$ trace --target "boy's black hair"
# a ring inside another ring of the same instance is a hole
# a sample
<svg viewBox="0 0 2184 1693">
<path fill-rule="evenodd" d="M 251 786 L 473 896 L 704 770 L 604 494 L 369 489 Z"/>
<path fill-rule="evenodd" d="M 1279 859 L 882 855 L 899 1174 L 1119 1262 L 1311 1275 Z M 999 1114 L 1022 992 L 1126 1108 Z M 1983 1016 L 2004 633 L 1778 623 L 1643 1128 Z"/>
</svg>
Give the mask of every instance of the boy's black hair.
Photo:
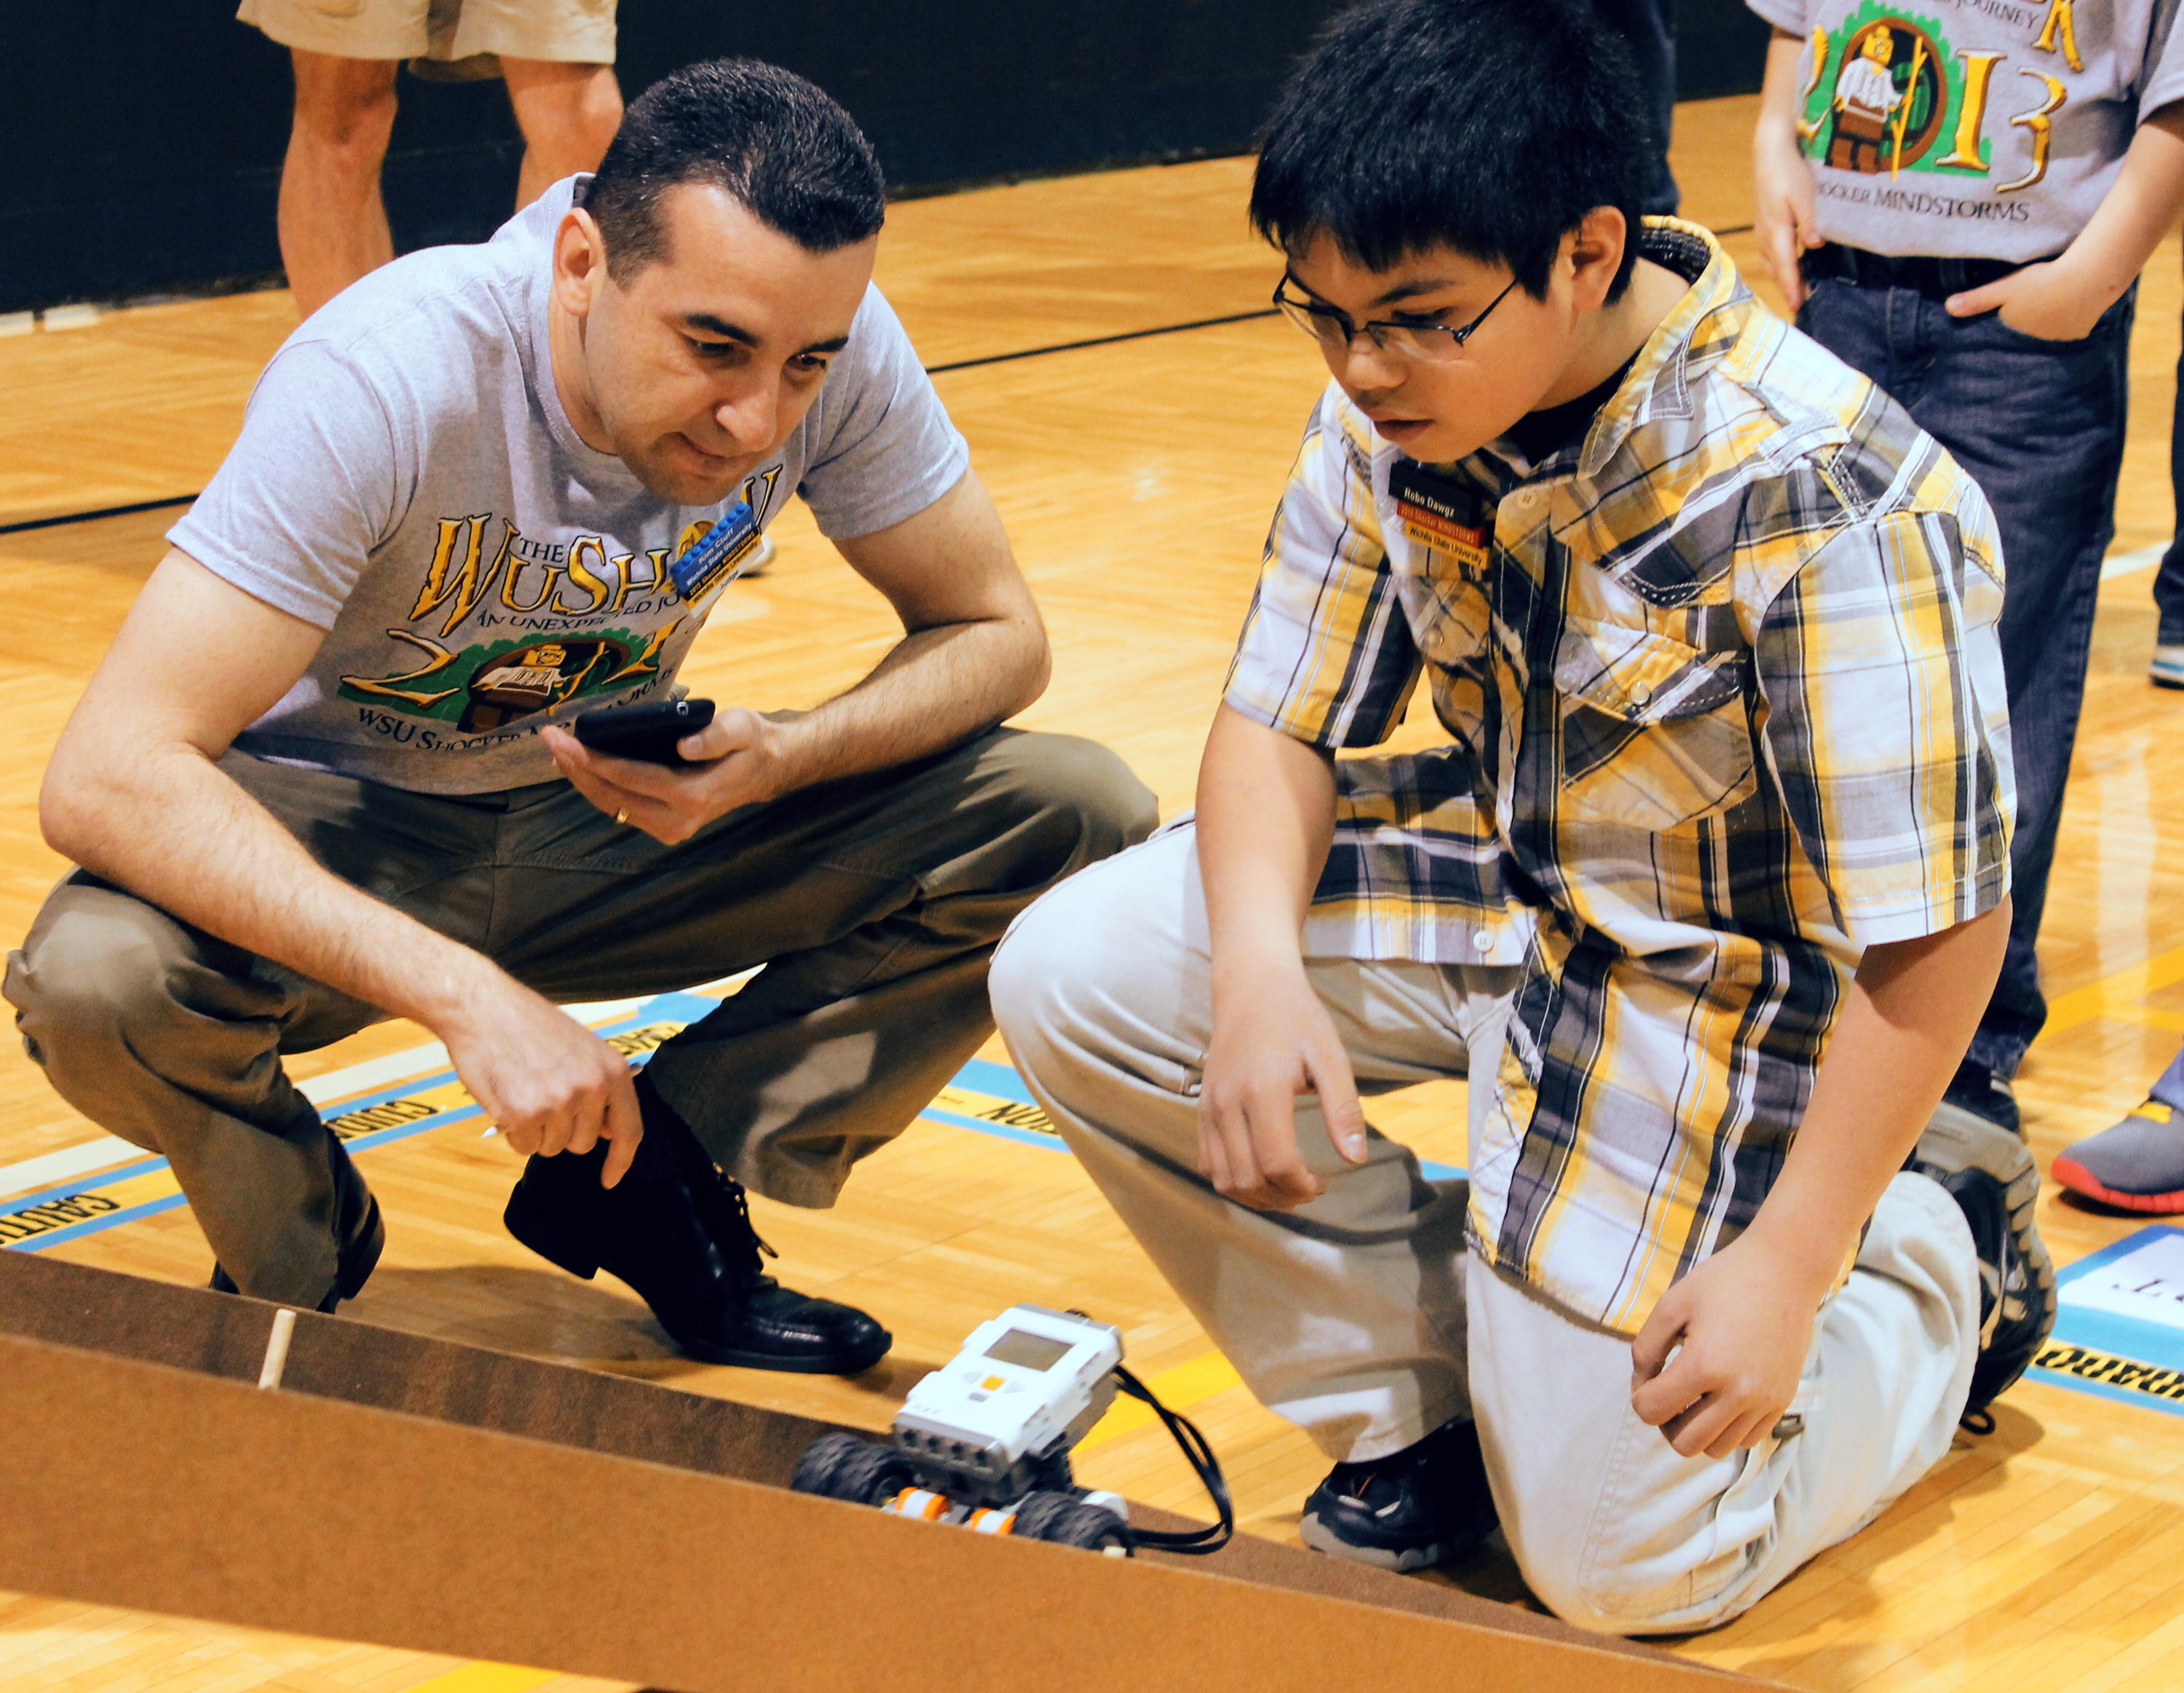
<svg viewBox="0 0 2184 1693">
<path fill-rule="evenodd" d="M 1253 224 L 1269 242 L 1292 250 L 1325 232 L 1351 261 L 1384 271 L 1412 253 L 1440 243 L 1480 260 L 1506 262 L 1525 292 L 1543 298 L 1563 237 L 1597 206 L 1621 210 L 1630 231 L 1608 299 L 1618 298 L 1629 281 L 1654 143 L 1651 111 L 1624 44 L 1576 0 L 1371 0 L 1334 19 L 1286 85 L 1263 131 L 1250 208 Z"/>
<path fill-rule="evenodd" d="M 810 81 L 777 66 L 749 58 L 721 58 L 688 66 L 653 84 L 632 104 L 581 200 L 602 230 L 610 274 L 620 283 L 666 255 L 667 237 L 657 214 L 660 195 L 676 184 L 698 182 L 722 187 L 759 220 L 814 253 L 827 253 L 873 235 L 884 221 L 884 186 L 882 172 L 867 142 L 844 109 Z"/>
</svg>

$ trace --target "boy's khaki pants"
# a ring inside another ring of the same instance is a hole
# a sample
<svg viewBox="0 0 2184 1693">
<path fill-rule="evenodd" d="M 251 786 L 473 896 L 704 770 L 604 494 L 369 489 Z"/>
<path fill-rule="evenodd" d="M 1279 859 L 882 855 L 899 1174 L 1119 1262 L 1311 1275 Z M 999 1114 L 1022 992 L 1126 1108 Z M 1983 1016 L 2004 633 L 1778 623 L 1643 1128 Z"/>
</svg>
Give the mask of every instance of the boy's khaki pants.
<svg viewBox="0 0 2184 1693">
<path fill-rule="evenodd" d="M 1153 798 L 1112 752 L 1074 738 L 997 730 L 945 755 L 733 811 L 677 847 L 616 823 L 565 782 L 465 797 L 432 796 L 230 755 L 222 765 L 332 872 L 488 958 L 550 1000 L 593 1000 L 680 989 L 763 965 L 745 988 L 657 1050 L 648 1068 L 655 1088 L 730 1174 L 766 1195 L 806 1207 L 831 1206 L 852 1164 L 906 1128 L 991 1031 L 984 982 L 992 947 L 1016 913 L 1061 877 L 1145 836 L 1156 819 Z M 7 970 L 5 991 L 31 1053 L 69 1103 L 115 1134 L 166 1155 L 219 1261 L 247 1294 L 313 1306 L 335 1284 L 334 1197 L 324 1128 L 279 1061 L 383 1019 L 386 1012 L 214 937 L 81 872 L 55 889 Z"/>
<path fill-rule="evenodd" d="M 1223 1199 L 1197 1172 L 1196 1097 L 1210 1027 L 1206 927 L 1193 832 L 1183 827 L 1072 878 L 1020 918 L 996 955 L 990 984 L 998 1020 L 1026 1079 L 1106 1195 L 1258 1399 L 1311 1434 L 1331 1459 L 1356 1462 L 1393 1454 L 1449 1419 L 1475 1417 L 1504 1533 L 1529 1584 L 1553 1611 L 1582 1626 L 1620 1634 L 1687 1631 L 1724 1622 L 1883 1509 L 1946 1451 L 1968 1393 L 1980 1322 L 1978 1271 L 1969 1228 L 1948 1194 L 1922 1176 L 1897 1176 L 1880 1202 L 1850 1282 L 1824 1309 L 1793 1412 L 1803 1431 L 1721 1460 L 1681 1457 L 1632 1411 L 1630 1341 L 1573 1317 L 1463 1248 L 1464 1183 L 1428 1181 L 1410 1151 L 1374 1133 L 1362 1167 L 1340 1161 L 1310 1095 L 1296 1102 L 1300 1148 L 1327 1186 L 1322 1198 L 1289 1213 L 1255 1212 Z M 1368 1094 L 1465 1072 L 1467 1047 L 1496 1052 L 1515 971 L 1316 958 L 1306 967 Z"/>
</svg>

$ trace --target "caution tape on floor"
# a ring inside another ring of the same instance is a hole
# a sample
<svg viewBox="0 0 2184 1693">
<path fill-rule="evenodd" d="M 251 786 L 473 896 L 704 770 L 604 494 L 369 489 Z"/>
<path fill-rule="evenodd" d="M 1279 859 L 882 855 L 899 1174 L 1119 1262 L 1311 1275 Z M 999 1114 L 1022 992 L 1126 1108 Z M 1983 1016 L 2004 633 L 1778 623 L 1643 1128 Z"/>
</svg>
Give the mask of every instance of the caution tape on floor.
<svg viewBox="0 0 2184 1693">
<path fill-rule="evenodd" d="M 26 1239 L 120 1210 L 120 1203 L 95 1192 L 62 1195 L 42 1203 L 0 1215 L 0 1243 Z"/>
<path fill-rule="evenodd" d="M 951 1083 L 943 1088 L 932 1103 L 934 1108 L 978 1121 L 1059 1138 L 1059 1133 L 1045 1111 L 1038 1105 L 1006 1099 Z"/>
<path fill-rule="evenodd" d="M 2184 1370 L 2159 1367 L 2107 1353 L 2079 1344 L 2050 1340 L 2033 1360 L 2033 1367 L 2164 1401 L 2184 1402 Z"/>
</svg>

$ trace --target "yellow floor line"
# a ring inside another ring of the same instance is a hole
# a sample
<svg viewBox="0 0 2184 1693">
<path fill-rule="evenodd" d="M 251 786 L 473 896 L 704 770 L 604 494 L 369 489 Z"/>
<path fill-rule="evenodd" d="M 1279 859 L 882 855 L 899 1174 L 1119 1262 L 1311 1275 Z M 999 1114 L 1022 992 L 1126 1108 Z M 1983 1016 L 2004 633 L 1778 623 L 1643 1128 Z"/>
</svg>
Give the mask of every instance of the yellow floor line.
<svg viewBox="0 0 2184 1693">
<path fill-rule="evenodd" d="M 2143 1005 L 2120 1005 L 2110 1004 L 2099 1014 L 2105 1018 L 2126 1022 L 2174 1033 L 2184 1033 L 2184 1014 Z"/>
<path fill-rule="evenodd" d="M 2184 982 L 2184 948 L 2176 948 L 2125 968 L 2086 986 L 2057 996 L 2049 1005 L 2048 1018 L 2042 1031 L 2042 1039 L 2107 1015 L 2112 1015 L 2153 993 Z"/>
<path fill-rule="evenodd" d="M 478 1661 L 444 1673 L 407 1690 L 407 1693 L 522 1693 L 559 1678 L 560 1673 Z"/>
<path fill-rule="evenodd" d="M 1170 1408 L 1180 1410 L 1242 1382 L 1225 1356 L 1213 1352 L 1145 1378 L 1147 1386 Z M 1121 1437 L 1157 1421 L 1150 1408 L 1134 1400 L 1120 1398 L 1078 1445 L 1080 1451 Z"/>
</svg>

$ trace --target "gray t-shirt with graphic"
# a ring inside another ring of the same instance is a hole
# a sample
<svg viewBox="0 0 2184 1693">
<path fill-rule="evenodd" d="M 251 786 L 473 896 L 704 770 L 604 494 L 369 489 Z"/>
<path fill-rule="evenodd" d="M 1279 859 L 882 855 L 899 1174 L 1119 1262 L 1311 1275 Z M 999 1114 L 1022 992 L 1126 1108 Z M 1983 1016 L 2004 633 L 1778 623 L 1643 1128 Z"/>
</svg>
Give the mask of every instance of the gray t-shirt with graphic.
<svg viewBox="0 0 2184 1693">
<path fill-rule="evenodd" d="M 551 238 L 573 195 L 574 177 L 558 185 L 482 245 L 430 249 L 396 261 L 350 288 L 292 335 L 258 381 L 237 445 L 194 507 L 169 533 L 174 544 L 239 588 L 328 632 L 305 676 L 235 743 L 252 755 L 434 794 L 491 792 L 554 778 L 557 772 L 535 731 L 588 709 L 663 695 L 719 593 L 684 604 L 669 580 L 669 564 L 731 506 L 677 507 L 648 493 L 618 459 L 584 445 L 565 415 L 549 369 L 547 314 Z M 850 538 L 889 527 L 928 507 L 961 478 L 969 457 L 898 320 L 877 288 L 869 291 L 811 409 L 788 443 L 740 488 L 763 525 L 798 493 L 831 538 Z"/>
<path fill-rule="evenodd" d="M 1797 120 L 1802 147 L 1814 167 L 1819 230 L 1827 240 L 1888 255 L 1986 258 L 2024 263 L 2059 253 L 2086 224 L 2111 186 L 2142 119 L 2184 95 L 2184 53 L 2171 43 L 2176 0 L 1933 0 L 1923 6 L 1895 6 L 1872 0 L 1748 0 L 1751 8 L 1777 28 L 1807 38 L 1798 71 Z"/>
</svg>

